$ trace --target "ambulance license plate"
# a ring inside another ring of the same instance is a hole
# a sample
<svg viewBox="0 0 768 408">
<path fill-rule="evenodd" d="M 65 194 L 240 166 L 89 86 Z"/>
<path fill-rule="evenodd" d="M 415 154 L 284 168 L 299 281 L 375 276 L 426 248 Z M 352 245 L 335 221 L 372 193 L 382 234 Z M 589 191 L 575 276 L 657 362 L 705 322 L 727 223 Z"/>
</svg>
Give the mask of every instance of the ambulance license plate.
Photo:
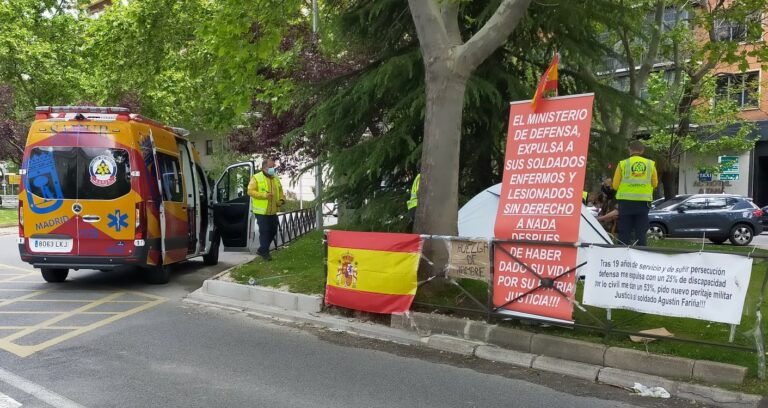
<svg viewBox="0 0 768 408">
<path fill-rule="evenodd" d="M 73 243 L 73 239 L 52 239 L 30 238 L 29 243 L 30 250 L 33 252 L 60 253 L 68 253 L 72 251 Z"/>
</svg>

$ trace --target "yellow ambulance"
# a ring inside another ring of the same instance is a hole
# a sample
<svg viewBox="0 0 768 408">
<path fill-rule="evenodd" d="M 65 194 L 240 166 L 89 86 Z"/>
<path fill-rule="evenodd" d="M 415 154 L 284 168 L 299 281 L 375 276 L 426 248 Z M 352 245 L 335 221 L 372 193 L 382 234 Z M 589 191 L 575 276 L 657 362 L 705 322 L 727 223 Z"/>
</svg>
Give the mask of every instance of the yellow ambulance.
<svg viewBox="0 0 768 408">
<path fill-rule="evenodd" d="M 22 260 L 40 269 L 47 282 L 62 282 L 67 278 L 69 270 L 88 269 L 110 270 L 125 265 L 141 266 L 150 283 L 165 283 L 170 279 L 167 265 L 201 256 L 207 265 L 218 263 L 219 236 L 215 233 L 208 181 L 200 163 L 199 154 L 185 136 L 186 130 L 169 127 L 119 107 L 46 106 L 36 108 L 36 117 L 30 128 L 20 173 L 21 179 L 19 202 L 19 249 Z"/>
</svg>

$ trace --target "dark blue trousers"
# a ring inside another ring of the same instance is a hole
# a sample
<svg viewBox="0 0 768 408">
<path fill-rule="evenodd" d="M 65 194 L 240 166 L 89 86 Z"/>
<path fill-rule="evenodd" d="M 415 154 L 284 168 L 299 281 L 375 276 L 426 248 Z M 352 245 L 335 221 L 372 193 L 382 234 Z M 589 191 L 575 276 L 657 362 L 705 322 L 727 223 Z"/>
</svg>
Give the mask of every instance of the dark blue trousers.
<svg viewBox="0 0 768 408">
<path fill-rule="evenodd" d="M 256 219 L 259 230 L 259 245 L 258 254 L 263 255 L 268 254 L 271 243 L 273 242 L 278 231 L 278 215 L 262 215 L 256 214 Z"/>
<path fill-rule="evenodd" d="M 619 200 L 618 205 L 619 214 L 617 224 L 619 239 L 623 245 L 631 245 L 637 242 L 636 246 L 647 246 L 647 233 L 649 226 L 649 215 L 650 202 L 641 201 Z"/>
</svg>

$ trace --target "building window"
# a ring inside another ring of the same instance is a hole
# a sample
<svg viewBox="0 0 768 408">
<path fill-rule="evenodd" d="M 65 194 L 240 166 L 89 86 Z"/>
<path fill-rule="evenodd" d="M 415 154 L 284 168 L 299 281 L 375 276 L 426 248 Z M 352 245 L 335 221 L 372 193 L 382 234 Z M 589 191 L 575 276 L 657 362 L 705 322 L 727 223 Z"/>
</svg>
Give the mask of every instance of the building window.
<svg viewBox="0 0 768 408">
<path fill-rule="evenodd" d="M 757 108 L 759 104 L 758 98 L 759 94 L 759 71 L 734 74 L 722 74 L 718 76 L 716 84 L 716 102 L 719 100 L 730 99 L 741 109 Z"/>
<path fill-rule="evenodd" d="M 719 20 L 715 22 L 715 36 L 717 41 L 734 41 L 738 42 L 753 41 L 759 40 L 762 34 L 762 25 L 760 21 L 760 13 L 751 14 L 743 21 Z"/>
<path fill-rule="evenodd" d="M 672 30 L 679 24 L 683 24 L 688 28 L 689 22 L 689 13 L 687 9 L 683 8 L 681 9 L 673 6 L 665 8 L 663 15 L 662 26 L 664 32 Z M 648 15 L 649 23 L 653 23 L 655 17 L 653 12 Z"/>
<path fill-rule="evenodd" d="M 206 154 L 207 155 L 213 155 L 213 141 L 211 140 L 206 140 L 205 146 Z"/>
</svg>

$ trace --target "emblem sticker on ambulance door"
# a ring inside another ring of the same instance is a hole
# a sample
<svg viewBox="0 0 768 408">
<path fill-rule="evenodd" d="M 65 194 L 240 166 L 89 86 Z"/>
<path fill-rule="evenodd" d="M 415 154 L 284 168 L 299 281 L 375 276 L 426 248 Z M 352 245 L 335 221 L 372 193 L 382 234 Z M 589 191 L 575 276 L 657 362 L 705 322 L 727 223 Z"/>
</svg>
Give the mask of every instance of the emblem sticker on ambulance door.
<svg viewBox="0 0 768 408">
<path fill-rule="evenodd" d="M 98 155 L 91 160 L 89 167 L 91 183 L 99 187 L 106 187 L 110 186 L 116 182 L 117 177 L 116 173 L 117 167 L 115 160 L 112 157 L 104 155 Z"/>
</svg>

